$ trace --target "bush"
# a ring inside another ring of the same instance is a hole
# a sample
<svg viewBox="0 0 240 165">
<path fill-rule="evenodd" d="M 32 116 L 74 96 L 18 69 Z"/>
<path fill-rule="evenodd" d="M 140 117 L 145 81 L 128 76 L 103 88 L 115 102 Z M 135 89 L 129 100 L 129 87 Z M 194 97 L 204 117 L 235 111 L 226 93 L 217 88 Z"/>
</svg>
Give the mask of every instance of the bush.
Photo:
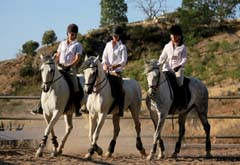
<svg viewBox="0 0 240 165">
<path fill-rule="evenodd" d="M 39 46 L 39 43 L 35 41 L 31 40 L 26 42 L 22 45 L 22 53 L 26 53 L 26 54 L 34 56 L 36 54 L 36 50 Z"/>
<path fill-rule="evenodd" d="M 24 66 L 24 67 L 20 69 L 20 75 L 21 77 L 32 76 L 34 75 L 34 69 L 31 65 L 28 65 Z"/>
</svg>

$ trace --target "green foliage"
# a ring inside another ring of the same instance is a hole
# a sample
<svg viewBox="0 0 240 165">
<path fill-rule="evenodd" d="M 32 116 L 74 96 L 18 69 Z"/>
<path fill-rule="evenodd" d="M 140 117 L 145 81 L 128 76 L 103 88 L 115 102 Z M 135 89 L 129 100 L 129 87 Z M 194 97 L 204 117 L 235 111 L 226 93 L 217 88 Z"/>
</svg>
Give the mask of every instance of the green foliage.
<svg viewBox="0 0 240 165">
<path fill-rule="evenodd" d="M 147 90 L 147 82 L 145 74 L 143 74 L 144 68 L 144 62 L 142 59 L 137 61 L 132 61 L 131 64 L 127 64 L 128 67 L 124 70 L 123 75 L 123 77 L 127 77 L 132 78 L 138 81 L 140 85 L 142 88 L 142 90 Z"/>
<path fill-rule="evenodd" d="M 191 76 L 193 73 L 193 66 L 189 64 L 187 64 L 186 66 L 185 64 L 184 73 L 186 76 Z"/>
<path fill-rule="evenodd" d="M 44 33 L 42 39 L 42 43 L 43 45 L 48 44 L 46 45 L 52 44 L 52 46 L 57 39 L 57 37 L 54 31 L 55 30 L 50 30 L 45 32 Z"/>
<path fill-rule="evenodd" d="M 21 77 L 32 76 L 34 75 L 34 67 L 33 69 L 32 65 L 28 65 L 24 66 L 24 67 L 20 69 L 20 75 Z"/>
<path fill-rule="evenodd" d="M 100 25 L 102 27 L 108 25 L 123 23 L 127 23 L 128 21 L 128 19 L 126 15 L 128 7 L 124 0 L 101 0 L 100 4 L 101 8 L 101 12 Z"/>
<path fill-rule="evenodd" d="M 26 54 L 34 56 L 36 54 L 36 50 L 39 46 L 39 43 L 35 41 L 31 40 L 26 42 L 22 45 L 22 53 L 26 53 Z"/>
<path fill-rule="evenodd" d="M 208 51 L 212 53 L 217 51 L 219 47 L 220 43 L 219 45 L 219 42 L 212 42 L 214 43 L 210 43 L 208 46 Z"/>
<path fill-rule="evenodd" d="M 234 16 L 236 12 L 236 8 L 239 3 L 239 0 L 226 0 L 222 1 L 210 0 L 183 0 L 182 3 L 182 8 L 179 8 L 177 12 L 179 13 L 180 21 L 180 22 L 187 31 L 191 31 L 195 28 L 199 26 L 212 25 L 221 25 L 226 17 L 227 18 Z"/>
<path fill-rule="evenodd" d="M 219 44 L 220 49 L 224 51 L 230 51 L 231 50 L 233 46 L 231 46 L 231 45 L 228 41 L 224 40 Z"/>
<path fill-rule="evenodd" d="M 83 54 L 90 56 L 95 56 L 101 54 L 102 54 L 104 47 L 106 43 L 99 39 L 100 38 L 94 37 L 89 37 L 81 36 L 83 37 L 79 37 L 78 40 L 82 45 L 83 47 Z"/>
</svg>

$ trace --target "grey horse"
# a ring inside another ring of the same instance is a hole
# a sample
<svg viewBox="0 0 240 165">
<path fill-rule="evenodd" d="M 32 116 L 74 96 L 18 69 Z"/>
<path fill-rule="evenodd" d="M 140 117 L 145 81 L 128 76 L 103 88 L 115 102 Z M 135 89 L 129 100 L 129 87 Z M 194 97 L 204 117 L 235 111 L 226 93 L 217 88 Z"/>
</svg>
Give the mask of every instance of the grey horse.
<svg viewBox="0 0 240 165">
<path fill-rule="evenodd" d="M 169 113 L 171 106 L 173 102 L 173 99 L 171 95 L 173 91 L 167 80 L 165 74 L 161 71 L 162 67 L 159 65 L 157 60 L 153 59 L 145 62 L 145 70 L 144 72 L 146 75 L 149 88 L 148 91 L 148 95 L 146 101 L 147 106 L 150 111 L 150 115 L 153 121 L 155 127 L 155 131 L 153 139 L 153 145 L 149 155 L 148 154 L 147 160 L 152 160 L 156 152 L 157 142 L 159 142 L 159 146 L 160 148 L 159 152 L 158 159 L 164 158 L 164 144 L 161 138 L 161 133 L 165 120 Z M 206 134 L 206 157 L 211 157 L 210 125 L 207 118 L 208 108 L 208 91 L 205 85 L 199 80 L 191 77 L 189 83 L 189 87 L 191 95 L 191 98 L 187 106 L 183 108 L 178 106 L 176 113 L 178 113 L 179 133 L 179 137 L 175 147 L 175 150 L 171 157 L 177 157 L 177 154 L 180 152 L 181 144 L 185 131 L 185 123 L 188 113 L 192 110 L 196 111 L 200 119 Z"/>
</svg>

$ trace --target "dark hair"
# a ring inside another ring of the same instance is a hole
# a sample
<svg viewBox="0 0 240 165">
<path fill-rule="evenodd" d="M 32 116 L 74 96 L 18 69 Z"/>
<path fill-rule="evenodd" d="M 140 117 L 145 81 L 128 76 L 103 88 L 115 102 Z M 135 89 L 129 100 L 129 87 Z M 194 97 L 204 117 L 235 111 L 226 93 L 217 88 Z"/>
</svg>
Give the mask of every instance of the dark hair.
<svg viewBox="0 0 240 165">
<path fill-rule="evenodd" d="M 179 45 L 182 45 L 183 43 L 183 35 L 181 27 L 178 25 L 173 25 L 170 29 L 170 34 L 175 35 L 180 35 L 181 37 L 181 39 Z"/>
<path fill-rule="evenodd" d="M 119 26 L 114 26 L 112 29 L 112 31 L 111 36 L 115 36 L 116 35 L 121 36 L 122 34 L 122 28 Z"/>
<path fill-rule="evenodd" d="M 179 35 L 183 36 L 181 27 L 178 25 L 173 25 L 170 29 L 170 34 L 177 35 Z"/>
<path fill-rule="evenodd" d="M 69 26 L 68 24 L 67 31 L 67 32 L 76 33 L 78 33 L 78 26 L 75 24 L 70 24 Z"/>
</svg>

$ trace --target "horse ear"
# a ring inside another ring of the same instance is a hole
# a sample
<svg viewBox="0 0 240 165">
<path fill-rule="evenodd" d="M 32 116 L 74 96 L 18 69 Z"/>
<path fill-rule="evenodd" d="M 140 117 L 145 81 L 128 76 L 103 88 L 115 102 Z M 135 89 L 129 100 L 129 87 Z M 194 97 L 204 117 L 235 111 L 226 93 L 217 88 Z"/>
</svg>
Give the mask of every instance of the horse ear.
<svg viewBox="0 0 240 165">
<path fill-rule="evenodd" d="M 40 54 L 40 58 L 42 62 L 44 59 L 44 55 L 42 54 Z"/>
<path fill-rule="evenodd" d="M 96 61 L 99 60 L 99 55 L 95 58 L 94 63 L 98 62 Z"/>
<path fill-rule="evenodd" d="M 88 57 L 88 55 L 86 53 L 84 61 L 87 61 Z"/>
<path fill-rule="evenodd" d="M 57 55 L 57 53 L 54 53 L 51 58 L 53 59 L 51 60 L 55 60 L 55 59 Z"/>
</svg>

